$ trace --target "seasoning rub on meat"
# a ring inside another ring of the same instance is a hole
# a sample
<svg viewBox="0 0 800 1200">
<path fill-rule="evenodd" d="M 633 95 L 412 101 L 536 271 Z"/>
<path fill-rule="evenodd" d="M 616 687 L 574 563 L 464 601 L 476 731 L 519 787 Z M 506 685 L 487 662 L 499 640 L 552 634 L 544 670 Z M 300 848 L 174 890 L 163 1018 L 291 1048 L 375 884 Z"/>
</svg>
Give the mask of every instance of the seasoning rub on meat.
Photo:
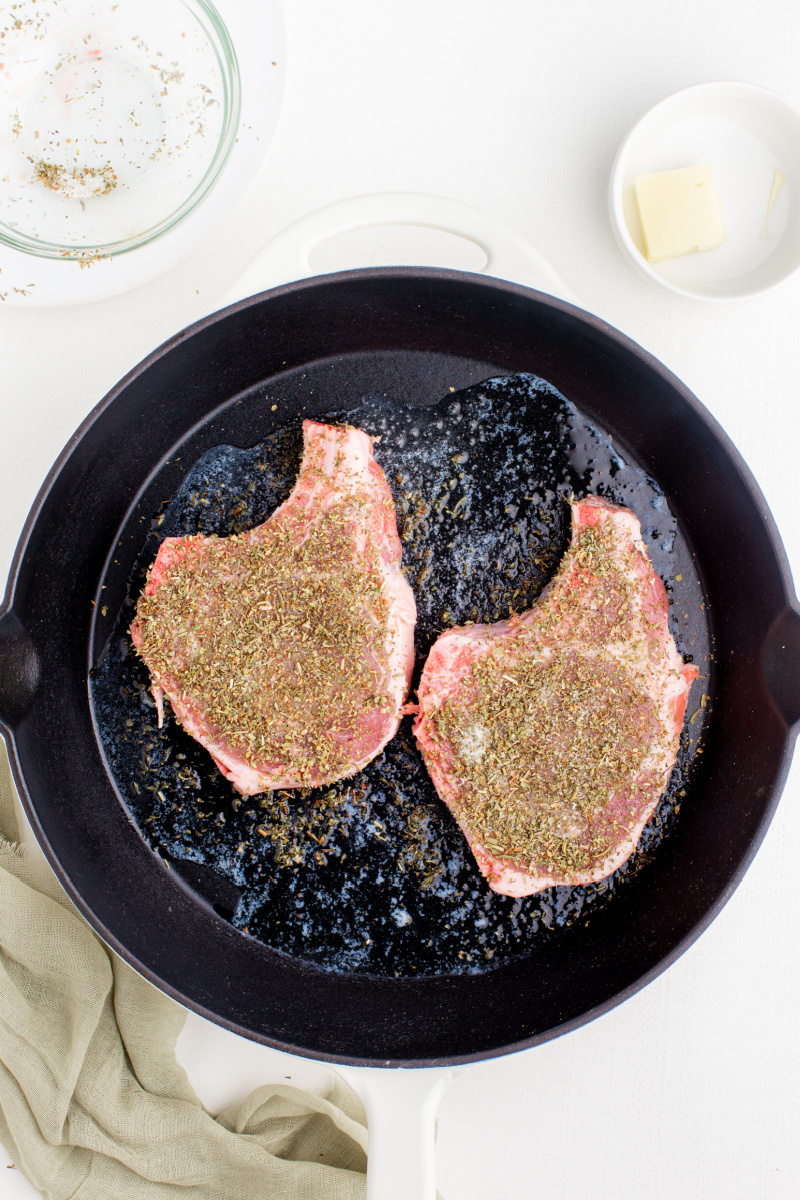
<svg viewBox="0 0 800 1200">
<path fill-rule="evenodd" d="M 555 884 L 584 884 L 604 879 L 630 856 L 662 793 L 675 762 L 688 695 L 698 670 L 682 661 L 668 627 L 668 602 L 663 584 L 651 567 L 636 515 L 597 496 L 572 504 L 572 542 L 556 575 L 531 610 L 496 624 L 456 627 L 442 634 L 432 648 L 422 673 L 414 731 L 436 789 L 455 815 L 491 888 L 510 897 L 533 894 Z"/>
<path fill-rule="evenodd" d="M 221 770 L 243 794 L 329 783 L 362 769 L 395 734 L 410 683 L 416 610 L 413 593 L 400 572 L 401 549 L 393 501 L 385 476 L 373 457 L 371 438 L 359 429 L 324 425 L 307 420 L 303 422 L 304 452 L 300 473 L 290 497 L 261 525 L 241 535 L 168 538 L 162 543 L 137 606 L 130 636 L 149 671 L 161 721 L 165 695 L 182 727 L 206 747 Z"/>
</svg>

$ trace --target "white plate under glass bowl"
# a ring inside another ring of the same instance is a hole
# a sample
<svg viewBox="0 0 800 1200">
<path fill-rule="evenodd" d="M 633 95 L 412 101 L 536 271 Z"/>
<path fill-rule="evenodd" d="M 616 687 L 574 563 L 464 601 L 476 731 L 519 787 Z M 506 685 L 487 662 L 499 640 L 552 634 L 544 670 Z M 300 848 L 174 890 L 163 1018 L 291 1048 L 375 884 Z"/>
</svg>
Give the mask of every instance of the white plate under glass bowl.
<svg viewBox="0 0 800 1200">
<path fill-rule="evenodd" d="M 277 121 L 285 69 L 283 28 L 279 1 L 213 0 L 18 0 L 0 9 L 0 301 L 24 305 L 64 304 L 104 298 L 136 286 L 168 269 L 193 249 L 234 205 L 262 162 Z"/>
<path fill-rule="evenodd" d="M 757 294 L 786 279 L 800 264 L 800 112 L 780 96 L 759 86 L 736 82 L 711 82 L 683 89 L 660 102 L 637 123 L 621 145 L 612 170 L 609 189 L 609 215 L 620 248 L 637 271 L 680 295 L 706 300 L 731 300 Z M 728 239 L 720 248 L 655 263 L 646 260 L 634 189 L 637 175 L 711 162 L 715 170 Z"/>
</svg>

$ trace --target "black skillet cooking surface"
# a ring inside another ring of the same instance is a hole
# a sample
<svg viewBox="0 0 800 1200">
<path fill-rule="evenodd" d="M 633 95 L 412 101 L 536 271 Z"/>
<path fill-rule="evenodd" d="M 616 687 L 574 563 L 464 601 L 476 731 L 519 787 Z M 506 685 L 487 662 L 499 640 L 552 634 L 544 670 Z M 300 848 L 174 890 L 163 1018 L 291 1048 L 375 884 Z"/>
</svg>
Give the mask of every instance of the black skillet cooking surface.
<svg viewBox="0 0 800 1200">
<path fill-rule="evenodd" d="M 600 492 L 636 510 L 655 563 L 672 592 L 672 626 L 681 647 L 702 669 L 681 755 L 665 796 L 631 859 L 609 880 L 590 887 L 555 887 L 539 896 L 514 899 L 493 894 L 481 875 L 456 823 L 436 794 L 405 718 L 400 734 L 364 771 L 331 787 L 241 799 L 209 756 L 173 719 L 157 729 L 147 670 L 133 651 L 128 631 L 148 569 L 164 537 L 198 533 L 228 535 L 263 521 L 292 490 L 302 451 L 301 422 L 296 418 L 251 449 L 213 448 L 201 456 L 174 497 L 156 517 L 114 631 L 93 675 L 93 696 L 104 750 L 120 792 L 150 845 L 238 928 L 281 950 L 330 969 L 401 975 L 486 971 L 532 950 L 542 939 L 588 915 L 649 859 L 676 814 L 689 784 L 690 764 L 706 718 L 710 664 L 705 605 L 694 564 L 659 487 L 624 459 L 567 401 L 542 381 L 527 375 L 483 382 L 423 408 L 410 408 L 395 396 L 366 397 L 354 410 L 324 415 L 360 426 L 378 438 L 376 453 L 396 497 L 406 576 L 414 589 L 418 607 L 416 683 L 432 643 L 443 627 L 468 620 L 496 620 L 529 606 L 555 570 L 569 539 L 568 495 Z M 255 402 L 272 412 L 272 388 L 258 387 Z"/>
<path fill-rule="evenodd" d="M 423 1065 L 481 1057 L 535 1043 L 591 1018 L 642 985 L 684 949 L 729 897 L 764 834 L 789 765 L 794 721 L 800 716 L 800 625 L 785 557 L 764 501 L 735 451 L 699 403 L 660 364 L 593 317 L 525 289 L 455 272 L 383 268 L 300 283 L 245 302 L 179 335 L 130 374 L 94 412 L 54 468 L 22 536 L 0 631 L 0 705 L 18 785 L 38 836 L 69 893 L 100 934 L 145 975 L 189 1006 L 232 1029 L 283 1048 L 345 1061 Z M 420 605 L 418 652 L 423 656 L 439 628 L 475 615 L 493 619 L 530 602 L 551 573 L 566 541 L 566 493 L 598 490 L 631 505 L 642 519 L 656 566 L 671 590 L 673 630 L 701 668 L 677 773 L 638 854 L 605 888 L 559 889 L 521 903 L 490 895 L 419 768 L 405 728 L 376 763 L 314 808 L 318 795 L 241 802 L 173 723 L 156 732 L 141 670 L 124 649 L 131 599 L 162 535 L 199 529 L 225 533 L 261 520 L 290 489 L 299 459 L 299 419 L 337 414 L 381 436 L 377 452 L 393 487 L 404 540 L 404 559 Z"/>
</svg>

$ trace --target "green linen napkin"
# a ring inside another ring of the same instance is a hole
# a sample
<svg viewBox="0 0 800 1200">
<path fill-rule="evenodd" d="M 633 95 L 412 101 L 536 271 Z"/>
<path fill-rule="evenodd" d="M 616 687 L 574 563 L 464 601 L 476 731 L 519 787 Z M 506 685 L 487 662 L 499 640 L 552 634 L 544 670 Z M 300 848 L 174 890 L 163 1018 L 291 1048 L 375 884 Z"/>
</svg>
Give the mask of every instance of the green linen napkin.
<svg viewBox="0 0 800 1200">
<path fill-rule="evenodd" d="M 97 938 L 69 901 L 44 859 L 19 843 L 12 782 L 5 749 L 0 738 L 0 1139 L 17 1165 L 47 1200 L 271 1200 L 360 1200 L 365 1194 L 367 1132 L 359 1102 L 341 1082 L 323 1099 L 286 1085 L 264 1086 L 215 1119 L 203 1108 L 175 1057 L 175 1045 L 186 1011 L 135 973 Z"/>
</svg>

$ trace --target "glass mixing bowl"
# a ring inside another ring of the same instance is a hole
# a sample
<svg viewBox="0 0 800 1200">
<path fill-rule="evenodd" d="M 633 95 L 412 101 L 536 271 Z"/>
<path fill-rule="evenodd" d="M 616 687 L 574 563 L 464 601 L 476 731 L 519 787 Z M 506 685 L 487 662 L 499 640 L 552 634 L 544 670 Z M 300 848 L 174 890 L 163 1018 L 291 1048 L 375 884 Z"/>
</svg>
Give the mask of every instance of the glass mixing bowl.
<svg viewBox="0 0 800 1200">
<path fill-rule="evenodd" d="M 44 258 L 89 261 L 133 250 L 164 234 L 201 203 L 219 176 L 233 147 L 240 120 L 240 79 L 235 51 L 222 19 L 209 0 L 18 0 L 0 5 L 0 243 Z"/>
</svg>

